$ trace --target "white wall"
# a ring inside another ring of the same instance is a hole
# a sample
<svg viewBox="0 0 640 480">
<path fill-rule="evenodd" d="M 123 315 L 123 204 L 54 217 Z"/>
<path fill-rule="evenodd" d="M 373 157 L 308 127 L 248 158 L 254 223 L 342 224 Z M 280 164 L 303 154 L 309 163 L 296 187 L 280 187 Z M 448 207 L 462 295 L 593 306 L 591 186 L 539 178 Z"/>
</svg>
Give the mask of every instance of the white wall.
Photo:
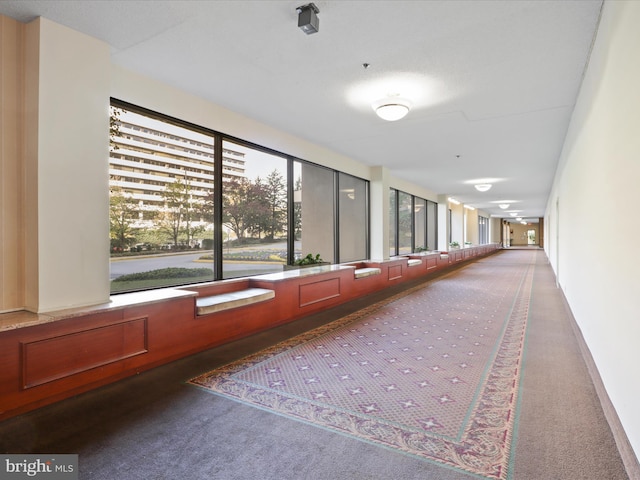
<svg viewBox="0 0 640 480">
<path fill-rule="evenodd" d="M 640 338 L 640 255 L 634 243 L 640 239 L 640 224 L 634 214 L 640 201 L 640 2 L 606 0 L 597 37 L 565 142 L 554 184 L 549 198 L 546 212 L 545 249 L 593 357 L 608 393 L 637 457 L 640 453 L 640 371 L 638 357 Z"/>
</svg>

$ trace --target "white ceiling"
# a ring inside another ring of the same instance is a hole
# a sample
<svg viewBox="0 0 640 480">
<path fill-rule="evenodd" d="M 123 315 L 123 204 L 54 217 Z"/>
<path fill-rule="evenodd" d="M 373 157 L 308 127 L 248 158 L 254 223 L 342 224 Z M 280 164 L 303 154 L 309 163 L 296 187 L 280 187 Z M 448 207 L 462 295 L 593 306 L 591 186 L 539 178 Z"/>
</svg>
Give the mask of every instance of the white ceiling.
<svg viewBox="0 0 640 480">
<path fill-rule="evenodd" d="M 306 36 L 297 26 L 297 8 L 308 1 L 220 1 L 116 1 L 0 0 L 0 13 L 27 22 L 40 15 L 111 44 L 114 63 L 165 82 L 367 164 L 387 166 L 392 175 L 506 218 L 513 209 L 526 218 L 543 217 L 547 198 L 597 26 L 603 0 L 463 1 L 372 1 L 318 0 L 319 33 Z M 413 104 L 410 114 L 398 122 L 386 122 L 376 117 L 370 103 L 390 93 L 408 98 Z M 487 180 L 494 185 L 487 193 L 477 192 L 471 184 Z M 501 201 L 512 204 L 506 212 L 497 207 Z"/>
</svg>

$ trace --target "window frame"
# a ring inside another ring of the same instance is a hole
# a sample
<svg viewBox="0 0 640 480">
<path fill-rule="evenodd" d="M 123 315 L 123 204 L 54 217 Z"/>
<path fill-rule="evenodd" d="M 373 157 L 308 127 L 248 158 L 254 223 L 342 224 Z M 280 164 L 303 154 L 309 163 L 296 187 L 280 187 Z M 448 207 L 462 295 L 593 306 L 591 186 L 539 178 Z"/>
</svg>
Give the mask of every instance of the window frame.
<svg viewBox="0 0 640 480">
<path fill-rule="evenodd" d="M 223 255 L 224 239 L 222 234 L 223 218 L 223 196 L 224 188 L 223 165 L 222 161 L 225 142 L 230 142 L 246 148 L 253 149 L 269 155 L 280 157 L 286 161 L 287 221 L 287 264 L 292 265 L 295 260 L 294 203 L 294 162 L 310 165 L 332 171 L 334 179 L 333 185 L 334 211 L 333 219 L 334 227 L 333 241 L 334 245 L 334 256 L 331 263 L 339 263 L 340 257 L 340 234 L 339 179 L 340 175 L 347 175 L 364 183 L 365 193 L 365 231 L 363 232 L 366 254 L 361 260 L 367 259 L 370 254 L 370 181 L 354 175 L 308 161 L 280 151 L 181 119 L 150 109 L 115 98 L 110 97 L 110 106 L 148 117 L 178 127 L 190 130 L 213 138 L 213 219 L 213 281 L 224 280 L 223 265 Z M 137 291 L 149 290 L 166 287 L 159 286 L 143 289 Z M 114 292 L 112 294 L 126 293 L 134 290 Z M 177 286 L 189 285 L 188 282 Z"/>
</svg>

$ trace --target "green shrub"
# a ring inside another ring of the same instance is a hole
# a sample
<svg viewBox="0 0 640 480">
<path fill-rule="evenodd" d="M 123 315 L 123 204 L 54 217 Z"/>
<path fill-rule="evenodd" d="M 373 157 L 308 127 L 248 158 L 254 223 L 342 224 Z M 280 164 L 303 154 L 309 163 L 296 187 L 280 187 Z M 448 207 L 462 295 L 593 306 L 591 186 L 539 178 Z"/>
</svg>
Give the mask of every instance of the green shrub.
<svg viewBox="0 0 640 480">
<path fill-rule="evenodd" d="M 310 253 L 304 257 L 296 261 L 296 262 L 293 264 L 302 266 L 304 265 L 308 265 L 324 263 L 324 261 L 321 257 L 319 253 L 314 256 Z"/>
<path fill-rule="evenodd" d="M 120 282 L 146 280 L 152 280 L 174 278 L 190 278 L 211 275 L 211 269 L 205 268 L 177 268 L 166 268 L 149 271 L 123 275 L 114 279 L 113 282 Z"/>
</svg>

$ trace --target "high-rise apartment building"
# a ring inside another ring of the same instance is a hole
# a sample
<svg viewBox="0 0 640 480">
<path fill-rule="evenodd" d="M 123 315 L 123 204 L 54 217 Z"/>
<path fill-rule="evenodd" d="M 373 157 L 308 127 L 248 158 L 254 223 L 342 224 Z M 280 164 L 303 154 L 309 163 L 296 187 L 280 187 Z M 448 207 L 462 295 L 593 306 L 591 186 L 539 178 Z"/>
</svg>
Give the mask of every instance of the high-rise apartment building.
<svg viewBox="0 0 640 480">
<path fill-rule="evenodd" d="M 110 187 L 119 189 L 123 194 L 136 202 L 139 213 L 138 227 L 152 227 L 152 219 L 166 208 L 166 190 L 168 185 L 180 181 L 187 185 L 190 198 L 196 203 L 208 202 L 213 194 L 214 182 L 214 138 L 199 132 L 181 127 L 126 110 L 117 109 L 118 135 L 112 135 L 109 168 Z M 226 149 L 223 152 L 222 168 L 224 181 L 245 176 L 245 153 Z"/>
</svg>

